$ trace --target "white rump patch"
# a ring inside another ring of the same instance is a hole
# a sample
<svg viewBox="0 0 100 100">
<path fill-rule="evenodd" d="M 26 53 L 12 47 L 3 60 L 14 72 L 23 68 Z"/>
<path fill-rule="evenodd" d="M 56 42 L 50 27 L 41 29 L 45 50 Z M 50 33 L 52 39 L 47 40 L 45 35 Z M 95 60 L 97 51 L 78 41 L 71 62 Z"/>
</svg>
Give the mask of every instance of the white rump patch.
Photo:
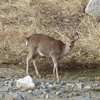
<svg viewBox="0 0 100 100">
<path fill-rule="evenodd" d="M 26 46 L 28 46 L 28 40 L 26 40 Z"/>
</svg>

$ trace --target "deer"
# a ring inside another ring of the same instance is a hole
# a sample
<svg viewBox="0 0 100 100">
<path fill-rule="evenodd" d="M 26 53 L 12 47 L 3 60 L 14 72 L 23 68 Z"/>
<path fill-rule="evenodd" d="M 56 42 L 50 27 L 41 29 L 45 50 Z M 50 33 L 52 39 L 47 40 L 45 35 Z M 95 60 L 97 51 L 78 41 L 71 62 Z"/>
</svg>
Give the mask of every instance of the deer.
<svg viewBox="0 0 100 100">
<path fill-rule="evenodd" d="M 71 51 L 74 46 L 75 41 L 78 40 L 79 37 L 77 31 L 75 36 L 70 36 L 72 37 L 67 36 L 67 42 L 65 45 L 62 41 L 58 40 L 55 39 L 49 36 L 42 34 L 34 34 L 28 37 L 26 41 L 26 46 L 28 47 L 29 53 L 27 56 L 27 62 L 26 71 L 27 75 L 29 75 L 28 71 L 29 67 L 29 62 L 31 58 L 33 61 L 33 66 L 34 64 L 35 71 L 38 77 L 40 78 L 41 76 L 38 71 L 36 64 L 36 62 L 39 58 L 39 56 L 42 56 L 51 57 L 54 65 L 53 69 L 53 73 L 54 75 L 57 79 L 58 80 L 59 80 L 58 71 L 58 59 L 60 59 L 64 56 L 68 55 Z"/>
</svg>

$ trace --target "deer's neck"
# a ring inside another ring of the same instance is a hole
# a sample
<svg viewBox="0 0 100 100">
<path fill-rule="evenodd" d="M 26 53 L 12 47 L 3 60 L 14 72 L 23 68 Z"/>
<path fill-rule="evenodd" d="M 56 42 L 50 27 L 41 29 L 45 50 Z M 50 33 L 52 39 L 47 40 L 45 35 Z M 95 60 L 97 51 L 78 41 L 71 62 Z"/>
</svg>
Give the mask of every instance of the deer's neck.
<svg viewBox="0 0 100 100">
<path fill-rule="evenodd" d="M 72 47 L 69 47 L 68 44 L 66 44 L 63 52 L 64 52 L 64 56 L 65 55 L 69 54 L 72 49 Z"/>
</svg>

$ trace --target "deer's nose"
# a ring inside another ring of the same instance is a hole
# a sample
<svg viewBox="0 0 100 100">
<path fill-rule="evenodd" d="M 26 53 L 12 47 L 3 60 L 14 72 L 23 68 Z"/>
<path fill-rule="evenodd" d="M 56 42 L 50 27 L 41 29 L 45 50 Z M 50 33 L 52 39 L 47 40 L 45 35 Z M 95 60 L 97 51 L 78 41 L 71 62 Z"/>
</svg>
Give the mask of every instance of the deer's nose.
<svg viewBox="0 0 100 100">
<path fill-rule="evenodd" d="M 73 46 L 68 46 L 71 48 Z"/>
</svg>

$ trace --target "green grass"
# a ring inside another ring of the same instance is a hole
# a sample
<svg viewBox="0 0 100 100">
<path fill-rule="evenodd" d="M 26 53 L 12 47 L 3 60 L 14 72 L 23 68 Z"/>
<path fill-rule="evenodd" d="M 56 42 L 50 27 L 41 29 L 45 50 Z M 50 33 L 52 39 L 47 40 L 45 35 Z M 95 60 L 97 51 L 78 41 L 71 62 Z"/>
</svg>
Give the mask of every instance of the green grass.
<svg viewBox="0 0 100 100">
<path fill-rule="evenodd" d="M 58 82 L 56 82 L 56 84 L 61 84 Z"/>
<path fill-rule="evenodd" d="M 90 89 L 91 91 L 96 92 L 100 92 L 100 89 Z"/>
<path fill-rule="evenodd" d="M 56 87 L 53 87 L 52 90 L 57 90 Z"/>
<path fill-rule="evenodd" d="M 99 67 L 95 69 L 95 68 L 90 69 L 92 68 L 83 69 L 76 71 L 68 72 L 68 74 L 69 72 L 68 77 L 72 77 L 72 80 L 77 80 L 75 79 L 81 78 L 81 80 L 86 81 L 87 79 L 91 79 L 89 80 L 94 81 L 96 79 L 94 78 L 100 76 L 100 68 Z"/>
</svg>

